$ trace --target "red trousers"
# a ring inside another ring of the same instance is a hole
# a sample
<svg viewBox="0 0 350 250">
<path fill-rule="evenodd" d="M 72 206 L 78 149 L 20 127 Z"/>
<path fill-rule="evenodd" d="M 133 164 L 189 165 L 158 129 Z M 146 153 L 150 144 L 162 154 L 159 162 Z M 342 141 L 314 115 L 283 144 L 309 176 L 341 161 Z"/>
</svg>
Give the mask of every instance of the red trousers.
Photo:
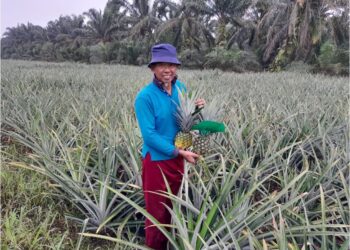
<svg viewBox="0 0 350 250">
<path fill-rule="evenodd" d="M 171 216 L 167 209 L 163 204 L 165 204 L 171 208 L 172 207 L 170 199 L 168 199 L 160 195 L 148 192 L 151 191 L 155 192 L 160 191 L 167 191 L 162 172 L 166 178 L 172 193 L 176 195 L 178 192 L 182 181 L 184 170 L 184 161 L 182 156 L 179 156 L 175 159 L 159 161 L 152 161 L 149 152 L 143 160 L 143 168 L 142 172 L 143 188 L 146 208 L 147 212 L 153 216 L 162 224 L 171 224 Z M 167 239 L 157 227 L 152 224 L 147 218 L 145 222 L 146 244 L 147 246 L 157 250 L 162 250 L 166 249 Z"/>
</svg>

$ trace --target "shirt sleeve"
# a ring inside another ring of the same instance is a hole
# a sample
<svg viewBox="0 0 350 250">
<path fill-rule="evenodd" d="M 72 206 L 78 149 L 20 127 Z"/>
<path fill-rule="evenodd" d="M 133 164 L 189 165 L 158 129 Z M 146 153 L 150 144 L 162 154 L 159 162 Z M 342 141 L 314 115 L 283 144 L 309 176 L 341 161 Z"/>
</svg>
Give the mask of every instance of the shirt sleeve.
<svg viewBox="0 0 350 250">
<path fill-rule="evenodd" d="M 171 156 L 175 156 L 179 153 L 175 146 L 167 141 L 156 131 L 155 126 L 155 120 L 154 111 L 150 101 L 143 97 L 137 97 L 135 101 L 135 111 L 138 122 L 144 142 L 148 146 L 166 155 Z"/>
</svg>

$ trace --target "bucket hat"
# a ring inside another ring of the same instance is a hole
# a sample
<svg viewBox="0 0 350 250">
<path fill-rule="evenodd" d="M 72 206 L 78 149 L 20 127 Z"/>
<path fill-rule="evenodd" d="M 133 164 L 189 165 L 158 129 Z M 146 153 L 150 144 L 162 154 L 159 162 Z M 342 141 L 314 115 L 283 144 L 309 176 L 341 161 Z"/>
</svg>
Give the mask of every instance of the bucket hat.
<svg viewBox="0 0 350 250">
<path fill-rule="evenodd" d="M 170 44 L 164 43 L 162 44 L 154 45 L 151 50 L 152 56 L 151 62 L 148 65 L 149 68 L 152 64 L 164 62 L 162 63 L 170 63 L 174 64 L 181 65 L 181 63 L 177 58 L 176 48 L 172 45 Z"/>
</svg>

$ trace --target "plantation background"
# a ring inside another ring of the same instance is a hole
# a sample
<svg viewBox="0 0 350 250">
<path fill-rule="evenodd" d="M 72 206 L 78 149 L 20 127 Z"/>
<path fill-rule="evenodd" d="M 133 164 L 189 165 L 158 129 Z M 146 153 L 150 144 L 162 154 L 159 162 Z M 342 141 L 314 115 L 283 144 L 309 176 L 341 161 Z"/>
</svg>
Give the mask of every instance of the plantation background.
<svg viewBox="0 0 350 250">
<path fill-rule="evenodd" d="M 221 109 L 217 117 L 226 124 L 226 132 L 213 138 L 211 154 L 195 166 L 186 165 L 187 172 L 180 197 L 171 196 L 174 203 L 174 230 L 167 235 L 174 249 L 206 249 L 209 245 L 213 249 L 233 248 L 244 249 L 347 249 L 349 242 L 349 149 L 345 147 L 349 142 L 348 114 L 349 100 L 348 78 L 294 72 L 272 73 L 230 73 L 217 70 L 180 70 L 179 77 L 190 91 L 204 86 L 208 109 Z M 142 143 L 133 110 L 133 101 L 138 90 L 153 79 L 151 72 L 145 67 L 114 65 L 90 65 L 74 63 L 52 63 L 2 60 L 1 75 L 1 152 L 2 160 L 1 183 L 1 249 L 123 249 L 142 248 L 143 236 L 143 197 L 140 188 L 140 151 Z M 91 233 L 82 237 L 79 232 Z"/>
<path fill-rule="evenodd" d="M 345 0 L 190 0 L 157 0 L 153 1 L 143 0 L 109 0 L 103 10 L 90 9 L 81 11 L 81 15 L 68 15 L 64 13 L 43 27 L 31 23 L 19 24 L 15 27 L 8 27 L 1 40 L 1 58 L 46 61 L 71 61 L 95 64 L 101 63 L 135 65 L 146 65 L 150 60 L 150 49 L 154 44 L 166 42 L 174 45 L 177 49 L 182 65 L 188 68 L 205 69 L 219 68 L 223 70 L 239 72 L 281 71 L 292 68 L 298 68 L 310 72 L 319 72 L 335 75 L 349 75 L 349 2 Z"/>
</svg>

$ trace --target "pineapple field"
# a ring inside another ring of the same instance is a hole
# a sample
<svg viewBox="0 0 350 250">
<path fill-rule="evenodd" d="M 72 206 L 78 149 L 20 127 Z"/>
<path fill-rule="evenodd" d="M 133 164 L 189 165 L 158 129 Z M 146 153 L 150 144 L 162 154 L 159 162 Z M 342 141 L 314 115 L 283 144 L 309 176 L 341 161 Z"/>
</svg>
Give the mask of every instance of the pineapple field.
<svg viewBox="0 0 350 250">
<path fill-rule="evenodd" d="M 169 240 L 169 249 L 279 249 L 283 250 L 322 249 L 348 249 L 350 228 L 349 125 L 349 78 L 293 72 L 269 73 L 232 73 L 215 70 L 189 70 L 179 69 L 179 80 L 185 83 L 188 97 L 197 96 L 204 98 L 208 104 L 200 112 L 205 119 L 225 124 L 225 131 L 200 138 L 198 152 L 206 152 L 195 165 L 186 163 L 184 179 L 179 194 L 163 193 L 173 201 L 171 228 L 161 225 L 157 225 Z M 134 100 L 137 92 L 153 79 L 151 71 L 145 67 L 114 65 L 90 65 L 74 63 L 51 63 L 2 60 L 1 73 L 1 249 L 148 249 L 144 244 L 144 217 L 157 224 L 156 220 L 145 211 L 141 183 L 141 153 L 142 141 L 134 112 Z M 193 103 L 184 101 L 184 109 L 189 114 L 195 112 Z M 186 119 L 181 126 L 187 133 L 189 129 Z M 189 143 L 183 137 L 178 143 Z"/>
</svg>

